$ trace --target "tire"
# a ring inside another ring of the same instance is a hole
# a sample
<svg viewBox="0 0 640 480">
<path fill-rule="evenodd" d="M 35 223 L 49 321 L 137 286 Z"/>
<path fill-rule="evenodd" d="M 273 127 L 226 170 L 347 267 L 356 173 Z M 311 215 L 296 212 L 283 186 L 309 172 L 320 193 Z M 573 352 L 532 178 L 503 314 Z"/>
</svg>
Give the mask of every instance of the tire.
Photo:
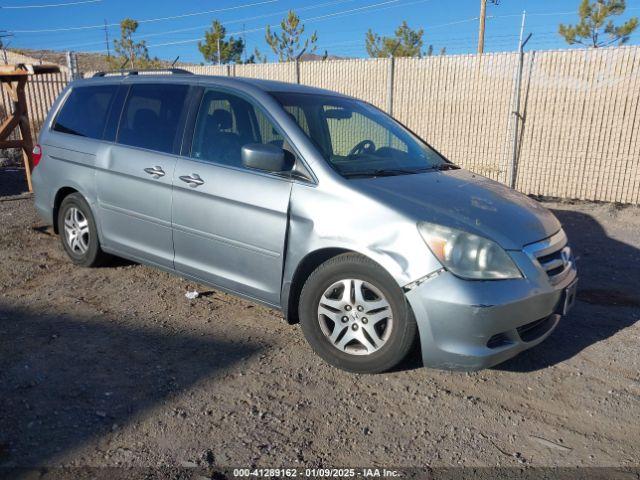
<svg viewBox="0 0 640 480">
<path fill-rule="evenodd" d="M 108 255 L 103 252 L 100 246 L 95 221 L 90 208 L 88 204 L 81 194 L 73 193 L 64 198 L 59 209 L 57 221 L 61 242 L 64 250 L 74 264 L 86 267 L 95 267 L 103 264 L 108 259 Z"/>
<path fill-rule="evenodd" d="M 299 316 L 302 329 L 307 341 L 316 353 L 330 364 L 346 371 L 361 373 L 378 373 L 386 371 L 394 367 L 405 358 L 412 348 L 417 337 L 417 329 L 415 319 L 403 293 L 392 277 L 376 263 L 358 254 L 348 253 L 334 257 L 322 264 L 309 276 L 302 289 L 299 305 Z"/>
</svg>

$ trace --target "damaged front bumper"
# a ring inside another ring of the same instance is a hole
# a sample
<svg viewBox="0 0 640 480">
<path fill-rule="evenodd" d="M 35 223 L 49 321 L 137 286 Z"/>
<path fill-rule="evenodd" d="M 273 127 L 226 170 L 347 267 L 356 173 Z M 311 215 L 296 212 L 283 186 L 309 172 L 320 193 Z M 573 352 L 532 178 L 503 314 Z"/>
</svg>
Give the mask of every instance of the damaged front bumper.
<svg viewBox="0 0 640 480">
<path fill-rule="evenodd" d="M 515 259 L 519 265 L 524 265 L 525 278 L 514 280 L 488 281 L 470 281 L 461 279 L 443 270 L 419 283 L 411 284 L 405 291 L 418 325 L 424 366 L 453 370 L 478 370 L 496 365 L 545 340 L 556 327 L 565 308 L 567 291 L 574 295 L 577 275 L 574 265 L 557 285 L 550 282 L 544 271 L 535 267 L 524 253 L 518 252 Z"/>
</svg>

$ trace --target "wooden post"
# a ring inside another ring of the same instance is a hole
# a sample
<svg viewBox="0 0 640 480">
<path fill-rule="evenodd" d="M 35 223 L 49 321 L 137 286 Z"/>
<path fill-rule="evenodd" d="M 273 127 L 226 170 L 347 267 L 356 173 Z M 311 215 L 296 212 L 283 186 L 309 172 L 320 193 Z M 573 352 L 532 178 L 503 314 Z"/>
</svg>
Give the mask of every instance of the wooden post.
<svg viewBox="0 0 640 480">
<path fill-rule="evenodd" d="M 486 8 L 487 0 L 480 0 L 481 5 L 480 6 L 479 28 L 478 47 L 478 53 L 482 55 L 484 48 L 485 23 L 486 21 Z"/>
<path fill-rule="evenodd" d="M 27 81 L 27 77 L 23 77 L 18 80 L 16 89 L 17 97 L 17 103 L 16 108 L 19 112 L 19 122 L 18 126 L 22 141 L 23 158 L 26 176 L 29 192 L 33 192 L 31 178 L 31 174 L 33 167 L 32 152 L 33 154 L 33 143 L 28 115 L 27 103 L 25 93 L 25 88 Z"/>
<path fill-rule="evenodd" d="M 21 65 L 9 65 L 0 67 L 0 80 L 12 103 L 12 111 L 0 125 L 0 149 L 13 148 L 20 148 L 22 151 L 26 177 L 29 191 L 32 191 L 31 173 L 33 168 L 33 141 L 28 112 L 28 105 L 25 91 L 29 76 L 47 73 L 59 73 L 59 68 L 54 65 Z M 10 135 L 17 129 L 20 135 L 20 140 L 9 140 Z"/>
</svg>

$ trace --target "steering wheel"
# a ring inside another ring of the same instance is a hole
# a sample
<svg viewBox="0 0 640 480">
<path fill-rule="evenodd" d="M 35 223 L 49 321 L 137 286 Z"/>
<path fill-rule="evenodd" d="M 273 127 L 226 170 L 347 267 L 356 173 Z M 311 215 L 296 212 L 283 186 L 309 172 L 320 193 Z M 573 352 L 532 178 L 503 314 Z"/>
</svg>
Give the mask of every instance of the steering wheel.
<svg viewBox="0 0 640 480">
<path fill-rule="evenodd" d="M 348 155 L 349 157 L 352 156 L 359 155 L 363 153 L 372 153 L 376 151 L 375 143 L 371 140 L 366 140 L 361 141 L 352 148 Z"/>
</svg>

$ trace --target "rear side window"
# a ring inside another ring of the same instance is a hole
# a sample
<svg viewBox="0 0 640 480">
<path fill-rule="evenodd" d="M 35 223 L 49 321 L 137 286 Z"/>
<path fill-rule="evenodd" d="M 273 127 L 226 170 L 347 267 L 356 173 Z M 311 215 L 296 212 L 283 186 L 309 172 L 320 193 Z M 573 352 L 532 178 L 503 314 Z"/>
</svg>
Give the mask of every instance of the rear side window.
<svg viewBox="0 0 640 480">
<path fill-rule="evenodd" d="M 96 139 L 102 138 L 110 106 L 116 94 L 118 85 L 103 85 L 99 86 L 78 87 L 73 89 L 70 93 L 56 118 L 53 127 L 54 131 Z"/>
<path fill-rule="evenodd" d="M 188 89 L 188 85 L 152 84 L 135 84 L 131 86 L 121 117 L 117 140 L 121 144 L 154 150 L 166 153 L 176 153 L 178 144 L 178 130 L 185 105 Z"/>
</svg>

